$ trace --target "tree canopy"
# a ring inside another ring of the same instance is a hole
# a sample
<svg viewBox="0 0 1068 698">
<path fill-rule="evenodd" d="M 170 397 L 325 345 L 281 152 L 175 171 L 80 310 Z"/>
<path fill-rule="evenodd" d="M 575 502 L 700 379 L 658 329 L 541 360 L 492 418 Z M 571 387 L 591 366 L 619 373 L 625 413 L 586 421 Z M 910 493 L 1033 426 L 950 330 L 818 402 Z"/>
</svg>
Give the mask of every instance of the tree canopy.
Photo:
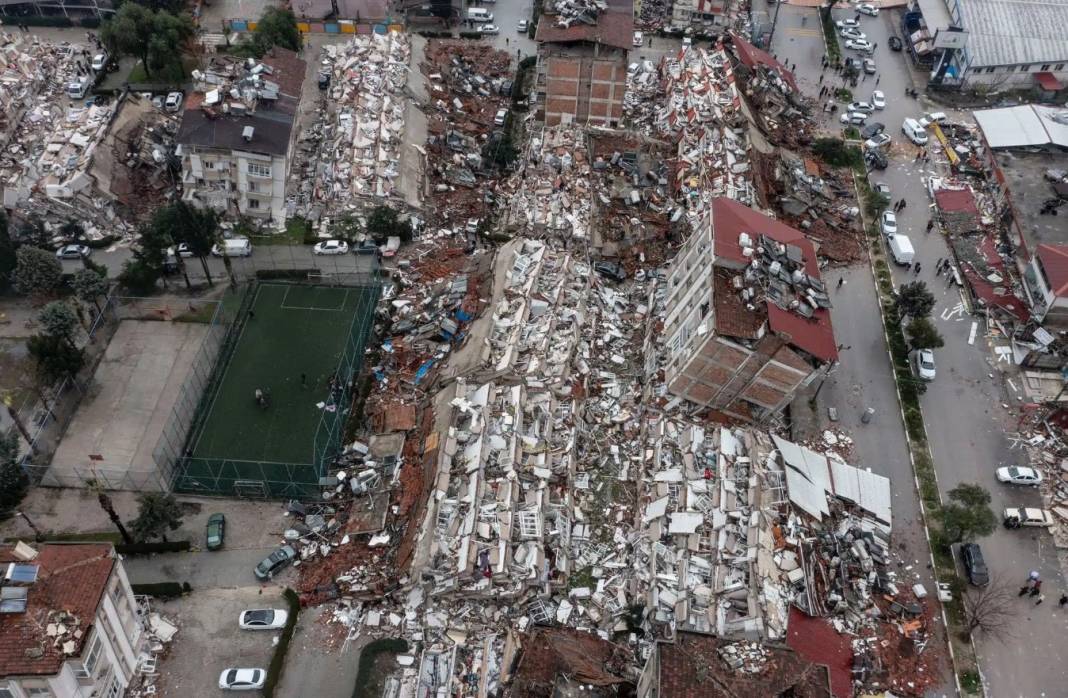
<svg viewBox="0 0 1068 698">
<path fill-rule="evenodd" d="M 908 335 L 911 346 L 916 349 L 932 349 L 944 346 L 944 340 L 928 317 L 920 317 L 911 321 L 906 328 L 906 334 Z"/>
<path fill-rule="evenodd" d="M 99 309 L 98 298 L 107 294 L 110 285 L 106 277 L 94 269 L 81 269 L 75 273 L 71 281 L 71 285 L 78 299 L 84 302 L 93 303 Z"/>
<path fill-rule="evenodd" d="M 11 276 L 17 265 L 17 247 L 10 237 L 8 219 L 5 213 L 0 209 L 0 291 L 6 290 L 11 282 Z"/>
<path fill-rule="evenodd" d="M 915 319 L 928 317 L 935 304 L 935 298 L 922 280 L 903 284 L 899 289 L 896 304 L 900 315 L 907 315 L 911 318 Z"/>
<path fill-rule="evenodd" d="M 0 432 L 0 511 L 6 513 L 11 511 L 17 507 L 25 495 L 28 487 L 28 478 L 20 466 L 18 460 L 20 445 L 18 433 L 13 430 L 5 432 Z"/>
<path fill-rule="evenodd" d="M 54 301 L 47 304 L 40 312 L 37 318 L 45 333 L 50 336 L 59 338 L 73 344 L 73 338 L 79 323 L 77 314 L 68 302 L 61 301 Z"/>
<path fill-rule="evenodd" d="M 155 213 L 149 225 L 149 232 L 161 247 L 184 242 L 195 257 L 199 257 L 204 272 L 209 284 L 214 284 L 206 260 L 213 246 L 219 242 L 219 218 L 214 210 L 197 208 L 181 200 L 160 209 Z"/>
<path fill-rule="evenodd" d="M 991 500 L 990 493 L 978 484 L 962 483 L 948 492 L 948 500 L 943 506 L 941 512 L 943 528 L 949 542 L 954 543 L 972 540 L 978 537 L 989 535 L 995 530 L 998 520 L 989 505 Z"/>
<path fill-rule="evenodd" d="M 30 337 L 27 341 L 27 347 L 30 354 L 36 361 L 38 376 L 47 381 L 53 381 L 76 374 L 84 366 L 85 360 L 84 351 L 58 336 L 46 334 L 37 334 Z"/>
<path fill-rule="evenodd" d="M 46 295 L 56 290 L 62 281 L 62 265 L 51 252 L 28 245 L 24 245 L 18 248 L 16 255 L 17 264 L 12 277 L 15 288 L 18 292 L 28 295 Z"/>
<path fill-rule="evenodd" d="M 129 523 L 135 537 L 142 543 L 158 537 L 167 540 L 166 532 L 178 530 L 182 523 L 183 514 L 180 506 L 173 495 L 155 492 L 142 494 L 138 499 L 139 505 L 138 517 Z"/>
<path fill-rule="evenodd" d="M 382 205 L 374 208 L 368 217 L 366 227 L 367 234 L 380 243 L 385 242 L 389 236 L 398 236 L 402 242 L 410 242 L 413 234 L 410 221 L 401 221 L 396 210 L 388 206 Z"/>
<path fill-rule="evenodd" d="M 133 2 L 124 2 L 113 17 L 101 26 L 101 40 L 114 55 L 122 54 L 134 56 L 140 59 L 146 75 L 153 77 L 166 77 L 170 79 L 180 79 L 183 74 L 181 59 L 181 47 L 194 33 L 194 26 L 189 16 L 185 14 L 176 15 L 164 10 L 155 10 Z"/>
</svg>

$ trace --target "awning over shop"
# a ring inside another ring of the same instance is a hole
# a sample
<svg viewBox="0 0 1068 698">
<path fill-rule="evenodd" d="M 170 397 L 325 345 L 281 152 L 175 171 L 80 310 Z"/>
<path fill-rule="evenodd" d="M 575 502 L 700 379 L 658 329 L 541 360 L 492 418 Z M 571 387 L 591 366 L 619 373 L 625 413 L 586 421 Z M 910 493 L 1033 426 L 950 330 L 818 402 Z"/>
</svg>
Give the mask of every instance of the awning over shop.
<svg viewBox="0 0 1068 698">
<path fill-rule="evenodd" d="M 1064 88 L 1064 85 L 1050 72 L 1039 72 L 1035 74 L 1035 76 L 1037 82 L 1042 89 L 1048 91 L 1058 91 Z"/>
</svg>

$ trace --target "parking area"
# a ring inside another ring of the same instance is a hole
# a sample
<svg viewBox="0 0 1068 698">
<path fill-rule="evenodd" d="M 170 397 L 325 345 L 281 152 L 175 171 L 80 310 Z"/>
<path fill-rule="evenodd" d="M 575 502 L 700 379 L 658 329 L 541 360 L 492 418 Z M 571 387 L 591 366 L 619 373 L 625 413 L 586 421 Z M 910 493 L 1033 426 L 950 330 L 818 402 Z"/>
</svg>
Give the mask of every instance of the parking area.
<svg viewBox="0 0 1068 698">
<path fill-rule="evenodd" d="M 261 590 L 258 586 L 233 589 L 204 589 L 182 598 L 166 602 L 154 601 L 154 609 L 173 619 L 177 619 L 179 630 L 166 656 L 159 664 L 160 678 L 156 681 L 158 696 L 223 696 L 232 694 L 218 688 L 219 675 L 226 668 L 267 668 L 274 653 L 274 639 L 281 631 L 242 631 L 238 625 L 239 614 L 246 609 L 261 608 L 286 609 L 281 593 L 283 587 L 272 585 Z"/>
</svg>

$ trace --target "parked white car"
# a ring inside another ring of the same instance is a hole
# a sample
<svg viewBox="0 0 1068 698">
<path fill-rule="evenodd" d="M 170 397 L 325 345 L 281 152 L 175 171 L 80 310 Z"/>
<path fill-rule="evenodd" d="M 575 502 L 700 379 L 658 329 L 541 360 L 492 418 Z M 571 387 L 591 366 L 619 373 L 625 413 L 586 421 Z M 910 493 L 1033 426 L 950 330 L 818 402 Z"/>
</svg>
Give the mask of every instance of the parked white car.
<svg viewBox="0 0 1068 698">
<path fill-rule="evenodd" d="M 886 104 L 885 94 L 879 90 L 874 90 L 871 96 L 870 102 L 876 110 L 882 110 L 885 108 Z"/>
<path fill-rule="evenodd" d="M 183 93 L 175 91 L 168 94 L 164 103 L 164 109 L 169 112 L 174 113 L 179 111 L 183 100 Z"/>
<path fill-rule="evenodd" d="M 849 18 L 836 21 L 835 23 L 838 29 L 841 31 L 852 28 L 855 28 L 859 26 L 859 22 L 853 18 Z"/>
<path fill-rule="evenodd" d="M 503 108 L 497 111 L 494 118 L 494 124 L 497 126 L 504 126 L 506 122 L 508 114 L 508 110 Z"/>
<path fill-rule="evenodd" d="M 349 245 L 346 241 L 340 240 L 326 240 L 315 245 L 312 252 L 317 255 L 340 255 L 347 254 L 349 250 Z"/>
<path fill-rule="evenodd" d="M 915 357 L 916 373 L 920 379 L 928 382 L 933 381 L 936 377 L 936 368 L 933 351 L 929 349 L 923 349 L 915 353 Z"/>
<path fill-rule="evenodd" d="M 869 149 L 879 149 L 888 146 L 891 142 L 891 137 L 885 133 L 880 133 L 865 141 L 864 145 Z"/>
<path fill-rule="evenodd" d="M 71 244 L 62 247 L 56 251 L 56 258 L 68 260 L 85 258 L 90 256 L 92 250 L 88 247 L 83 245 Z"/>
<path fill-rule="evenodd" d="M 282 629 L 285 625 L 289 614 L 285 610 L 263 609 L 251 609 L 241 612 L 239 619 L 239 628 L 247 630 L 273 630 Z"/>
<path fill-rule="evenodd" d="M 845 43 L 847 49 L 867 52 L 871 53 L 874 49 L 873 45 L 864 39 L 848 39 Z"/>
<path fill-rule="evenodd" d="M 872 104 L 865 102 L 858 101 L 850 104 L 846 110 L 864 112 L 869 114 L 875 110 L 874 106 Z"/>
<path fill-rule="evenodd" d="M 879 8 L 869 3 L 862 3 L 856 7 L 856 11 L 862 14 L 873 17 L 878 16 L 879 12 Z"/>
<path fill-rule="evenodd" d="M 529 25 L 528 20 L 519 20 L 517 27 L 517 33 L 523 33 L 527 32 Z"/>
<path fill-rule="evenodd" d="M 1000 482 L 1008 484 L 1038 486 L 1042 481 L 1042 474 L 1034 468 L 1017 466 L 1000 467 L 996 471 L 997 478 Z"/>
<path fill-rule="evenodd" d="M 266 675 L 265 670 L 260 668 L 230 668 L 221 672 L 219 680 L 219 688 L 225 690 L 257 690 L 263 687 Z"/>
<path fill-rule="evenodd" d="M 857 111 L 845 111 L 840 114 L 840 120 L 841 124 L 859 125 L 863 124 L 868 117 L 868 113 Z"/>
<path fill-rule="evenodd" d="M 644 37 L 643 32 L 639 31 L 634 31 L 632 39 L 632 43 L 634 47 L 642 47 L 644 42 Z"/>
<path fill-rule="evenodd" d="M 478 31 L 483 34 L 494 35 L 499 34 L 500 30 L 498 26 L 494 24 L 482 24 Z"/>
<path fill-rule="evenodd" d="M 867 37 L 865 33 L 855 28 L 849 28 L 841 31 L 841 36 L 849 40 L 860 41 L 865 41 Z"/>
<path fill-rule="evenodd" d="M 92 70 L 96 73 L 104 71 L 107 65 L 108 59 L 108 55 L 106 51 L 104 51 L 95 55 L 92 60 L 91 65 Z"/>
<path fill-rule="evenodd" d="M 883 212 L 881 219 L 881 228 L 884 235 L 888 236 L 896 234 L 898 229 L 897 226 L 896 215 L 891 211 L 888 210 Z"/>
<path fill-rule="evenodd" d="M 942 112 L 926 113 L 919 121 L 920 125 L 926 128 L 931 124 L 944 122 L 947 118 L 946 114 Z"/>
<path fill-rule="evenodd" d="M 1035 508 L 1012 507 L 1004 510 L 1003 524 L 1008 528 L 1031 527 L 1047 527 L 1052 526 L 1054 522 L 1052 513 L 1047 510 Z"/>
</svg>

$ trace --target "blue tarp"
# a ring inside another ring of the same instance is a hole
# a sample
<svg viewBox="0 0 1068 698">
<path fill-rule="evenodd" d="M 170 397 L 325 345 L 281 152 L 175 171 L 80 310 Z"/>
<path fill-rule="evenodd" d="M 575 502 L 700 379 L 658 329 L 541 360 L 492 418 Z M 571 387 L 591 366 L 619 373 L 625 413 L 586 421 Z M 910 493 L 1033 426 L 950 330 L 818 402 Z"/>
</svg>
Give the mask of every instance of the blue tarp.
<svg viewBox="0 0 1068 698">
<path fill-rule="evenodd" d="M 425 378 L 429 371 L 432 367 L 435 361 L 431 360 L 427 360 L 424 364 L 420 366 L 415 375 L 415 383 L 419 383 L 423 378 Z"/>
</svg>

